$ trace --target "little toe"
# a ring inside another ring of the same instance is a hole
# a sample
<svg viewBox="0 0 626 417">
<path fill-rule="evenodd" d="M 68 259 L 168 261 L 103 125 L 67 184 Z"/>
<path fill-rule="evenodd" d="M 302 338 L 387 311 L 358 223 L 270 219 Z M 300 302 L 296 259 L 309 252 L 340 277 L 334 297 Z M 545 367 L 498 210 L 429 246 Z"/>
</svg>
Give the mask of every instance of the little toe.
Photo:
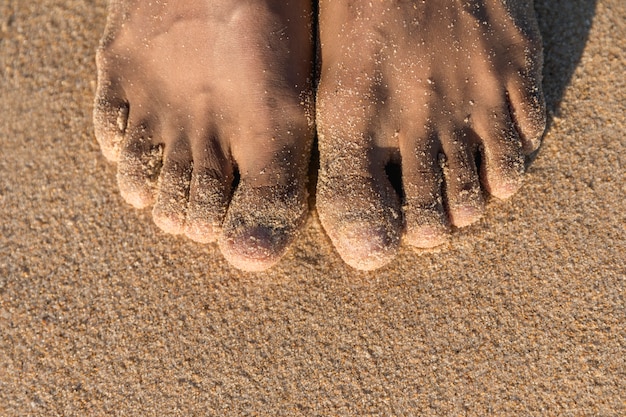
<svg viewBox="0 0 626 417">
<path fill-rule="evenodd" d="M 512 117 L 522 140 L 523 152 L 527 155 L 535 151 L 539 148 L 546 126 L 546 116 L 545 103 L 540 80 L 536 77 L 526 76 L 519 75 L 509 82 L 507 87 Z"/>
<path fill-rule="evenodd" d="M 154 202 L 156 183 L 160 170 L 162 161 L 162 147 L 154 146 L 150 134 L 143 124 L 129 128 L 120 146 L 117 176 L 118 187 L 123 198 L 130 204 L 137 208 L 145 208 Z"/>
<path fill-rule="evenodd" d="M 507 109 L 493 112 L 489 118 L 486 114 L 477 125 L 476 131 L 482 139 L 482 154 L 481 181 L 486 190 L 495 197 L 501 199 L 507 199 L 518 191 L 522 184 L 525 169 L 522 142 Z M 492 121 L 489 125 L 488 120 Z"/>
<path fill-rule="evenodd" d="M 394 258 L 399 245 L 402 228 L 402 220 L 399 199 L 386 177 L 377 180 L 371 177 L 346 173 L 346 175 L 331 177 L 321 174 L 318 180 L 317 190 L 317 205 L 320 221 L 338 253 L 347 264 L 358 270 L 372 270 L 382 267 Z M 380 178 L 384 176 L 384 170 L 381 166 Z"/>
<path fill-rule="evenodd" d="M 206 243 L 214 241 L 218 238 L 228 205 L 232 183 L 232 167 L 222 155 L 224 154 L 216 149 L 210 149 L 210 145 L 215 145 L 214 141 L 203 141 L 204 146 L 200 149 L 194 151 L 194 165 L 190 188 L 189 201 L 186 214 L 185 227 L 185 234 L 194 241 L 201 243 Z"/>
<path fill-rule="evenodd" d="M 247 271 L 260 271 L 270 268 L 282 257 L 305 221 L 308 208 L 305 187 L 303 181 L 297 181 L 290 185 L 253 186 L 243 178 L 240 183 L 232 198 L 222 228 L 222 232 L 219 238 L 219 243 L 223 256 L 236 268 Z"/>
<path fill-rule="evenodd" d="M 455 133 L 442 139 L 442 145 L 445 156 L 444 168 L 446 197 L 448 214 L 451 224 L 457 227 L 465 227 L 477 221 L 482 215 L 484 211 L 484 202 L 474 157 L 470 149 L 473 141 L 470 137 L 470 133 L 465 129 L 458 129 Z"/>
<path fill-rule="evenodd" d="M 105 78 L 99 76 L 99 80 L 94 103 L 93 116 L 94 132 L 103 154 L 109 161 L 116 162 L 119 160 L 121 145 L 127 125 L 128 119 L 128 106 L 126 102 L 121 99 L 122 94 L 119 88 L 115 88 L 112 82 Z"/>
<path fill-rule="evenodd" d="M 419 248 L 433 248 L 446 242 L 450 233 L 449 223 L 445 213 L 442 194 L 443 174 L 438 162 L 440 147 L 432 138 L 428 139 L 428 136 L 416 134 L 407 137 L 407 140 L 401 140 L 400 147 L 402 158 L 403 184 L 405 196 L 405 204 L 403 208 L 406 225 L 405 238 L 410 245 Z"/>
<path fill-rule="evenodd" d="M 184 232 L 185 216 L 189 194 L 189 190 L 192 171 L 192 158 L 189 146 L 188 141 L 184 139 L 180 139 L 165 148 L 163 164 L 157 187 L 157 195 L 155 204 L 152 213 L 153 219 L 156 225 L 162 230 L 167 233 L 174 234 L 180 234 Z"/>
</svg>

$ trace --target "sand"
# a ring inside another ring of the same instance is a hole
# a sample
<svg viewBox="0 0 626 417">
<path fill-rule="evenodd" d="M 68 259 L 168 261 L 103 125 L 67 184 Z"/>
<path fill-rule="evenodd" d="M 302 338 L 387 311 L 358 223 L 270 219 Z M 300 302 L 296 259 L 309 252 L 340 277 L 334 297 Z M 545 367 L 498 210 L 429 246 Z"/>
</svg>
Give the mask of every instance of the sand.
<svg viewBox="0 0 626 417">
<path fill-rule="evenodd" d="M 53 0 L 36 1 L 6 0 L 0 2 L 0 416 L 341 415 L 626 416 L 626 243 L 625 121 L 626 3 L 617 0 L 543 0 L 536 2 L 546 46 L 545 88 L 550 109 L 550 130 L 521 191 L 507 202 L 491 202 L 482 222 L 455 234 L 452 243 L 438 251 L 417 253 L 405 245 L 396 261 L 376 272 L 357 272 L 344 265 L 329 243 L 314 215 L 292 249 L 276 268 L 264 273 L 243 273 L 227 265 L 215 245 L 202 245 L 158 231 L 147 211 L 136 211 L 124 202 L 116 189 L 115 167 L 104 160 L 94 139 L 91 115 L 95 81 L 94 52 L 106 18 L 105 1 Z"/>
</svg>

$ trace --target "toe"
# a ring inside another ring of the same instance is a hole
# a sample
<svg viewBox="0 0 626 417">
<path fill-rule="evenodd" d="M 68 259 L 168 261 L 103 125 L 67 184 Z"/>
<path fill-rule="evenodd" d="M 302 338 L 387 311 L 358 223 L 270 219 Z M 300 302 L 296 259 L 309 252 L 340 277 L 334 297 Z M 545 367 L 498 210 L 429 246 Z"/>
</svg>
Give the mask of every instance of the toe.
<svg viewBox="0 0 626 417">
<path fill-rule="evenodd" d="M 186 139 L 182 138 L 165 147 L 163 165 L 158 183 L 156 201 L 152 213 L 155 224 L 166 233 L 175 234 L 180 234 L 184 232 L 185 216 L 187 206 L 192 168 L 192 158 L 189 143 Z"/>
<path fill-rule="evenodd" d="M 219 241 L 220 248 L 224 256 L 233 266 L 246 271 L 262 271 L 274 265 L 284 254 L 306 219 L 307 209 L 306 191 L 302 181 L 286 187 L 281 185 L 256 187 L 242 179 L 232 198 L 222 229 Z"/>
<path fill-rule="evenodd" d="M 232 167 L 225 157 L 223 152 L 215 146 L 216 141 L 202 141 L 198 143 L 206 144 L 197 149 L 193 149 L 194 157 L 194 165 L 190 188 L 189 201 L 186 214 L 185 229 L 185 234 L 193 240 L 202 243 L 206 243 L 214 241 L 218 238 L 228 205 L 232 180 Z"/>
<path fill-rule="evenodd" d="M 438 162 L 438 155 L 440 151 L 440 145 L 426 136 L 417 134 L 408 136 L 406 141 L 401 140 L 401 148 L 404 192 L 406 201 L 403 207 L 406 225 L 406 233 L 405 237 L 408 243 L 419 248 L 431 248 L 443 244 L 448 238 L 450 231 L 446 214 L 445 216 L 442 193 L 443 174 Z"/>
<path fill-rule="evenodd" d="M 128 129 L 126 134 L 120 146 L 117 177 L 118 185 L 122 197 L 130 204 L 137 208 L 143 208 L 150 205 L 154 202 L 156 183 L 161 167 L 162 157 L 162 147 L 153 145 L 151 135 L 143 123 Z"/>
<path fill-rule="evenodd" d="M 395 255 L 396 248 L 398 240 L 398 234 L 389 232 L 385 227 L 377 222 L 370 219 L 358 218 L 344 218 L 335 221 L 339 228 L 336 232 L 330 232 L 329 235 L 342 259 L 349 265 L 355 269 L 367 271 L 378 269 L 391 261 Z M 330 224 L 327 218 L 323 224 Z"/>
<path fill-rule="evenodd" d="M 525 168 L 522 143 L 507 108 L 492 112 L 490 115 L 485 114 L 477 125 L 476 130 L 482 141 L 482 153 L 481 180 L 484 187 L 491 195 L 500 199 L 507 199 L 515 193 L 521 187 Z"/>
<path fill-rule="evenodd" d="M 123 95 L 121 89 L 112 82 L 103 74 L 99 74 L 98 83 L 94 104 L 93 114 L 94 132 L 103 154 L 109 161 L 116 162 L 119 160 L 121 145 L 127 125 L 128 113 L 128 104 L 122 99 Z"/>
<path fill-rule="evenodd" d="M 522 139 L 523 151 L 526 155 L 538 150 L 546 125 L 546 116 L 545 103 L 540 81 L 535 77 L 519 75 L 509 82 L 507 88 L 511 110 L 512 118 Z"/>
<path fill-rule="evenodd" d="M 385 172 L 385 165 L 390 158 L 391 150 L 397 145 L 389 138 L 394 138 L 393 128 L 375 125 L 382 117 L 369 92 L 363 92 L 363 85 L 357 85 L 353 91 L 342 84 L 347 78 L 328 75 L 325 84 L 320 84 L 317 97 L 317 117 L 320 152 L 320 167 L 317 185 L 316 205 L 321 223 L 341 258 L 354 269 L 371 270 L 381 267 L 391 261 L 397 252 L 403 227 L 400 200 Z"/>
<path fill-rule="evenodd" d="M 484 201 L 473 154 L 470 150 L 473 141 L 470 137 L 470 133 L 465 129 L 458 129 L 454 133 L 441 138 L 444 155 L 445 191 L 448 213 L 451 224 L 457 227 L 465 227 L 475 222 L 482 216 L 484 209 Z"/>
<path fill-rule="evenodd" d="M 341 176 L 330 176 L 323 171 L 319 175 L 317 189 L 317 207 L 321 223 L 339 254 L 346 263 L 356 269 L 363 270 L 373 270 L 381 267 L 393 259 L 398 249 L 402 228 L 402 220 L 399 199 L 388 180 L 384 175 L 384 168 L 380 167 L 379 178 L 347 172 Z M 350 171 L 347 165 L 345 171 Z"/>
<path fill-rule="evenodd" d="M 285 253 L 305 221 L 308 210 L 306 183 L 308 148 L 297 150 L 286 144 L 282 150 L 267 152 L 274 145 L 259 149 L 253 154 L 247 152 L 234 155 L 238 165 L 241 178 L 229 205 L 218 242 L 225 258 L 237 268 L 248 271 L 261 271 L 273 266 Z M 310 141 L 304 139 L 296 142 L 299 148 Z"/>
</svg>

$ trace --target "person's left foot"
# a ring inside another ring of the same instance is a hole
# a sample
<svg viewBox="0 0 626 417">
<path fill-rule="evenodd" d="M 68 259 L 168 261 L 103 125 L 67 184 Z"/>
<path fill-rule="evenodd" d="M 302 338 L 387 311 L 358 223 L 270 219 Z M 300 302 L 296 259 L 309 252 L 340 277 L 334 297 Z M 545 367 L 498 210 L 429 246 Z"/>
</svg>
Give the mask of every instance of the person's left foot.
<svg viewBox="0 0 626 417">
<path fill-rule="evenodd" d="M 537 149 L 545 126 L 545 119 L 541 83 L 542 55 L 540 40 L 531 0 L 417 1 L 378 0 L 374 1 L 320 0 L 320 29 L 322 70 L 317 96 L 317 122 L 320 153 L 317 205 L 320 220 L 339 253 L 347 263 L 358 269 L 372 269 L 382 266 L 393 258 L 403 234 L 411 245 L 422 248 L 434 247 L 444 242 L 450 233 L 450 225 L 461 227 L 474 223 L 484 212 L 483 190 L 498 198 L 508 198 L 521 186 L 525 156 Z M 385 169 L 390 162 L 401 164 L 404 202 L 392 186 Z"/>
<path fill-rule="evenodd" d="M 95 133 L 104 155 L 118 164 L 118 183 L 122 196 L 135 207 L 153 206 L 152 212 L 155 223 L 166 232 L 185 235 L 199 242 L 218 241 L 223 254 L 234 266 L 248 270 L 260 270 L 270 267 L 281 257 L 303 223 L 307 213 L 306 178 L 313 135 L 312 77 L 313 57 L 311 3 L 307 0 L 250 0 L 241 2 L 228 0 L 180 0 L 173 2 L 151 2 L 136 0 L 113 0 L 110 4 L 107 28 L 97 55 L 98 83 L 94 113 Z"/>
</svg>

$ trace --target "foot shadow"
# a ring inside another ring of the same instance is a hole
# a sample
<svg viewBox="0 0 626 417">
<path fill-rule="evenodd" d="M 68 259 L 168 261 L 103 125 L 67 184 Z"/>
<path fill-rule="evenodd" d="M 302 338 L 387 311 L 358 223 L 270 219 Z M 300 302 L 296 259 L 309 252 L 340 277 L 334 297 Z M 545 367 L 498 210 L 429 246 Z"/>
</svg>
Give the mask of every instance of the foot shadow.
<svg viewBox="0 0 626 417">
<path fill-rule="evenodd" d="M 597 0 L 534 0 L 535 8 L 544 45 L 544 76 L 543 85 L 548 114 L 548 130 L 552 124 L 554 115 L 558 115 L 560 105 L 567 87 L 581 59 L 583 51 L 588 39 L 592 21 L 596 11 Z"/>
</svg>

